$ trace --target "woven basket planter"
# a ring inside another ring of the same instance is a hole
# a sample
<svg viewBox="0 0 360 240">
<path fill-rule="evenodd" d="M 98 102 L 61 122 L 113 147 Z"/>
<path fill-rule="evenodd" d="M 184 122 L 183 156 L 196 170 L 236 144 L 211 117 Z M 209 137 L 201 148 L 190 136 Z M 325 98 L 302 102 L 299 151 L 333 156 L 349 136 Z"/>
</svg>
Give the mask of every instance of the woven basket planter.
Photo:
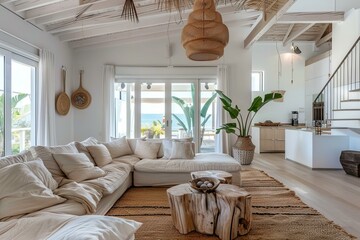
<svg viewBox="0 0 360 240">
<path fill-rule="evenodd" d="M 233 157 L 243 165 L 247 165 L 251 164 L 252 161 L 254 156 L 255 145 L 252 143 L 250 135 L 246 137 L 239 137 L 233 147 Z"/>
</svg>

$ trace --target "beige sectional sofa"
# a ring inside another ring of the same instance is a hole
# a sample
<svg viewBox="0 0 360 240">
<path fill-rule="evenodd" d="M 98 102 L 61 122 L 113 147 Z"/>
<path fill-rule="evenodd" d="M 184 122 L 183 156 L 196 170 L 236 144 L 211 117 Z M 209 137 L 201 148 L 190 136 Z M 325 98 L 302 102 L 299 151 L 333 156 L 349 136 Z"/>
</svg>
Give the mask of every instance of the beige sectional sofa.
<svg viewBox="0 0 360 240">
<path fill-rule="evenodd" d="M 60 203 L 42 208 L 41 204 L 32 211 L 14 215 L 0 215 L 0 239 L 17 234 L 17 238 L 22 240 L 21 233 L 30 230 L 26 218 L 36 216 L 49 223 L 49 218 L 62 215 L 66 223 L 51 224 L 46 233 L 38 232 L 47 236 L 58 236 L 59 232 L 58 224 L 63 226 L 74 224 L 78 221 L 74 216 L 104 215 L 130 186 L 150 186 L 169 185 L 187 182 L 190 178 L 190 172 L 205 170 L 222 170 L 232 173 L 234 184 L 240 185 L 240 164 L 234 159 L 226 154 L 204 153 L 195 154 L 192 159 L 176 158 L 168 159 L 163 157 L 169 153 L 162 140 L 154 140 L 145 144 L 143 139 L 118 139 L 108 143 L 103 143 L 107 149 L 104 154 L 104 149 L 95 138 L 89 138 L 81 142 L 73 142 L 66 145 L 48 147 L 42 146 L 34 146 L 30 150 L 17 155 L 6 157 L 0 159 L 0 181 L 2 172 L 6 172 L 10 168 L 22 164 L 41 159 L 46 169 L 41 171 L 50 172 L 56 186 L 53 192 L 56 197 L 63 199 Z M 76 171 L 76 160 L 73 168 L 69 167 L 72 175 L 69 175 L 61 159 L 65 157 L 65 163 L 73 164 L 72 160 L 74 156 L 87 159 L 87 166 L 97 174 L 100 172 L 101 176 L 93 178 L 88 176 L 88 172 Z M 128 229 L 122 231 L 131 234 L 125 238 L 117 236 L 117 239 L 129 239 L 141 224 L 131 220 L 120 220 L 124 222 L 114 223 L 119 230 L 118 224 Z M 104 158 L 111 158 L 103 167 L 96 163 L 105 153 Z M 109 217 L 103 217 L 108 221 L 120 221 Z M 69 177 L 74 175 L 81 180 L 75 181 Z M 15 199 L 14 203 L 21 204 L 21 199 Z M 5 194 L 0 191 L 0 213 L 1 211 L 1 194 Z M 189 153 L 184 154 L 180 153 L 181 156 L 190 156 Z M 41 238 L 43 235 L 35 236 L 33 238 Z M 19 226 L 24 230 L 19 232 Z M 153 147 L 158 149 L 154 152 Z M 3 188 L 0 183 L 0 190 Z"/>
</svg>

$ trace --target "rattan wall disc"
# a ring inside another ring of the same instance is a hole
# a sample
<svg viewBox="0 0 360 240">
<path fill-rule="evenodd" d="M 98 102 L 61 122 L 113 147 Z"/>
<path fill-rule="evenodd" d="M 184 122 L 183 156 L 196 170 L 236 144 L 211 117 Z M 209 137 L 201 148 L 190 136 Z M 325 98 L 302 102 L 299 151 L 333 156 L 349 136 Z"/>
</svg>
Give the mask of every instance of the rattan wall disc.
<svg viewBox="0 0 360 240">
<path fill-rule="evenodd" d="M 80 85 L 78 89 L 72 93 L 71 97 L 71 101 L 73 106 L 79 109 L 84 109 L 88 107 L 90 105 L 91 101 L 91 96 L 89 92 L 82 87 L 82 83 L 83 71 L 80 71 Z"/>
<path fill-rule="evenodd" d="M 56 105 L 55 107 L 58 114 L 63 115 L 67 115 L 68 111 L 69 113 L 70 105 L 70 99 L 68 95 L 66 93 L 66 71 L 63 67 L 62 69 L 62 74 L 63 88 L 63 92 L 62 92 L 57 96 L 56 101 Z"/>
<path fill-rule="evenodd" d="M 188 23 L 183 29 L 181 39 L 183 46 L 186 50 L 187 57 L 196 61 L 207 61 L 219 59 L 223 55 L 225 46 L 227 45 L 229 38 L 228 28 L 223 24 L 221 15 L 215 10 L 215 5 L 213 0 L 195 0 L 193 11 L 189 14 Z"/>
</svg>

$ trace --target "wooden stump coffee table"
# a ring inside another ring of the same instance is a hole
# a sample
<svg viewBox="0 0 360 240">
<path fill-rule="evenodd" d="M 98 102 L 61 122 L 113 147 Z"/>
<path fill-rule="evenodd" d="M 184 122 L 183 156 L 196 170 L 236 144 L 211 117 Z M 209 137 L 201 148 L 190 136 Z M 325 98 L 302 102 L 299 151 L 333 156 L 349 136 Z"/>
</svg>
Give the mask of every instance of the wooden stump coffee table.
<svg viewBox="0 0 360 240">
<path fill-rule="evenodd" d="M 251 195 L 240 187 L 228 184 L 220 184 L 214 192 L 208 193 L 203 193 L 191 188 L 190 184 L 186 183 L 172 187 L 167 190 L 168 199 L 170 204 L 171 214 L 175 228 L 182 234 L 186 234 L 194 230 L 200 233 L 212 235 L 217 235 L 220 239 L 227 240 L 235 239 L 239 235 L 245 235 L 250 231 L 252 222 L 251 201 Z"/>
<path fill-rule="evenodd" d="M 208 170 L 206 171 L 201 171 L 191 172 L 190 176 L 191 174 L 192 179 L 204 177 L 213 177 L 219 179 L 221 183 L 230 184 L 232 183 L 232 174 L 224 171 L 216 170 Z"/>
</svg>

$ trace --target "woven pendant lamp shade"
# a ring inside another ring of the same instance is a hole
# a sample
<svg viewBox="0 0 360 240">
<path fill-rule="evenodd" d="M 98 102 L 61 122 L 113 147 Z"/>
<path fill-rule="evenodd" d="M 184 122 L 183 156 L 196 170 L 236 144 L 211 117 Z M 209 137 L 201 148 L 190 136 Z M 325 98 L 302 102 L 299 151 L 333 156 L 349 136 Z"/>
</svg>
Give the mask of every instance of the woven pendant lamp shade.
<svg viewBox="0 0 360 240">
<path fill-rule="evenodd" d="M 227 45 L 229 38 L 228 28 L 223 24 L 221 15 L 215 9 L 215 5 L 213 0 L 195 0 L 193 11 L 189 15 L 187 25 L 183 29 L 181 38 L 183 46 L 186 50 L 186 54 L 189 59 L 197 61 L 207 61 L 216 60 L 223 56 L 225 46 Z"/>
</svg>

